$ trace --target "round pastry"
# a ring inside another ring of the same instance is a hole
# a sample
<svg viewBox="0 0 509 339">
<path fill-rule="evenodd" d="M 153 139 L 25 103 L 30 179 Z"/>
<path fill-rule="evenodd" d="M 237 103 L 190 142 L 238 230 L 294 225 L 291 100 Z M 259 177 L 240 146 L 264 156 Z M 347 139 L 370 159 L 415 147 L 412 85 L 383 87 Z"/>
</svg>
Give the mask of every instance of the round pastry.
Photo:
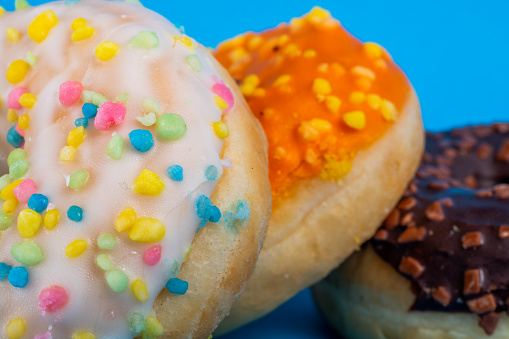
<svg viewBox="0 0 509 339">
<path fill-rule="evenodd" d="M 509 260 L 509 184 L 509 123 L 496 125 L 468 127 L 438 134 L 428 134 L 423 160 L 415 178 L 396 208 L 364 249 L 354 255 L 342 266 L 314 288 L 314 294 L 321 311 L 333 326 L 346 338 L 359 339 L 370 338 L 507 338 L 509 334 L 508 302 L 509 274 L 507 267 Z"/>
<path fill-rule="evenodd" d="M 262 316 L 306 287 L 320 280 L 372 235 L 397 202 L 416 169 L 421 155 L 424 139 L 418 101 L 410 83 L 385 50 L 373 43 L 362 43 L 351 35 L 326 11 L 317 8 L 307 15 L 259 34 L 247 33 L 219 46 L 215 55 L 238 82 L 254 115 L 259 119 L 267 135 L 269 146 L 269 174 L 273 198 L 273 209 L 266 240 L 252 278 L 229 315 L 218 329 L 220 333 Z"/>
<path fill-rule="evenodd" d="M 250 276 L 264 237 L 270 212 L 270 188 L 267 176 L 266 142 L 259 124 L 252 116 L 235 83 L 204 47 L 182 33 L 162 17 L 136 4 L 100 1 L 63 1 L 4 14 L 0 19 L 0 65 L 1 126 L 11 121 L 7 139 L 15 148 L 8 156 L 9 175 L 0 177 L 0 198 L 4 199 L 0 216 L 0 338 L 155 338 L 186 337 L 206 338 L 226 314 Z"/>
</svg>

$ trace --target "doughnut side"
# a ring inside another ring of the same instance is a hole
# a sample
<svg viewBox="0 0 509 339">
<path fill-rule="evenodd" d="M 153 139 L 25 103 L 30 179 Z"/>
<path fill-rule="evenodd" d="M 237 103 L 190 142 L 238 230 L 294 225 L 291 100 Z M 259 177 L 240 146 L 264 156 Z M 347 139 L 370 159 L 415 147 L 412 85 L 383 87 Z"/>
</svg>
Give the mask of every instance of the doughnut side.
<svg viewBox="0 0 509 339">
<path fill-rule="evenodd" d="M 419 105 L 416 93 L 412 90 L 398 119 L 379 140 L 370 147 L 359 152 L 354 161 L 352 171 L 336 185 L 318 178 L 300 181 L 294 188 L 291 195 L 273 210 L 266 241 L 257 263 L 256 269 L 245 290 L 235 304 L 230 314 L 221 324 L 216 333 L 224 333 L 261 316 L 269 312 L 304 288 L 315 283 L 323 278 L 365 241 L 371 237 L 380 223 L 394 207 L 417 168 L 423 148 L 424 137 Z"/>
<path fill-rule="evenodd" d="M 324 316 L 333 327 L 347 339 L 384 339 L 388 338 L 443 339 L 454 339 L 483 338 L 498 339 L 507 338 L 509 334 L 509 317 L 505 314 L 501 314 L 496 330 L 492 335 L 487 335 L 478 324 L 478 319 L 475 314 L 413 311 L 409 312 L 410 308 L 415 300 L 415 296 L 411 290 L 411 283 L 397 272 L 377 255 L 369 244 L 366 248 L 356 253 L 341 266 L 313 288 L 313 292 L 317 305 Z"/>
</svg>

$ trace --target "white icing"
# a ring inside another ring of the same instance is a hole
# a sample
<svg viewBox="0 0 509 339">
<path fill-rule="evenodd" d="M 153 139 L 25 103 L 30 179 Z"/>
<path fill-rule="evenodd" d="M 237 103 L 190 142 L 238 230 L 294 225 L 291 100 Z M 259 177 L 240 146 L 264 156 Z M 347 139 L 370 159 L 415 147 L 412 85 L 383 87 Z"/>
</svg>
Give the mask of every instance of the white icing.
<svg viewBox="0 0 509 339">
<path fill-rule="evenodd" d="M 150 314 L 154 300 L 170 278 L 176 276 L 184 255 L 193 240 L 199 220 L 195 210 L 195 198 L 202 194 L 210 196 L 217 181 L 207 181 L 204 173 L 206 166 L 215 165 L 223 173 L 219 153 L 223 142 L 213 134 L 210 124 L 221 119 L 222 112 L 215 103 L 211 89 L 214 83 L 213 77 L 220 78 L 208 56 L 195 49 L 203 65 L 201 72 L 195 72 L 185 64 L 185 57 L 195 52 L 170 36 L 182 33 L 162 17 L 140 6 L 120 2 L 84 1 L 68 7 L 60 1 L 4 15 L 0 20 L 0 33 L 13 26 L 22 33 L 22 40 L 14 44 L 8 41 L 5 34 L 0 34 L 0 95 L 4 102 L 13 86 L 6 81 L 5 72 L 11 61 L 24 58 L 28 50 L 39 60 L 21 84 L 38 97 L 36 106 L 29 111 L 30 125 L 25 137 L 30 169 L 27 176 L 36 182 L 37 192 L 47 196 L 51 204 L 61 212 L 60 224 L 52 231 L 42 227 L 32 239 L 44 250 L 45 259 L 36 266 L 28 267 L 29 283 L 25 288 L 15 288 L 6 280 L 0 282 L 0 337 L 4 336 L 6 323 L 17 317 L 24 319 L 26 326 L 25 339 L 51 331 L 53 338 L 70 338 L 76 330 L 87 330 L 102 339 L 135 337 L 127 328 L 127 318 L 133 311 Z M 90 119 L 85 138 L 71 162 L 59 162 L 59 154 L 76 119 L 82 117 L 80 101 L 68 109 L 58 101 L 59 85 L 68 80 L 80 81 L 86 90 L 99 92 L 112 101 L 121 92 L 128 92 L 127 113 L 124 123 L 105 131 L 96 130 Z M 140 217 L 156 218 L 166 225 L 166 234 L 162 242 L 162 259 L 155 267 L 147 266 L 143 260 L 143 252 L 152 245 L 132 242 L 126 233 L 119 234 L 114 227 L 117 216 L 128 206 L 133 207 Z M 135 119 L 144 115 L 140 107 L 146 97 L 151 97 L 160 103 L 162 112 L 177 113 L 183 117 L 188 127 L 186 135 L 178 141 L 163 141 L 156 137 L 155 126 L 146 128 Z M 151 296 L 144 304 L 135 298 L 130 287 L 118 295 L 107 286 L 104 272 L 97 267 L 94 260 L 99 252 L 110 255 L 114 268 L 125 272 L 131 281 L 141 277 L 146 283 Z M 53 285 L 63 286 L 69 295 L 69 303 L 60 311 L 43 315 L 38 306 L 40 290 Z M 46 40 L 39 44 L 32 41 L 27 34 L 28 25 L 39 13 L 52 8 L 60 21 L 50 32 Z M 131 190 L 135 180 L 144 168 L 157 173 L 167 186 L 159 196 L 143 196 Z M 11 245 L 23 241 L 15 225 L 2 233 L 0 239 L 0 261 L 13 266 L 21 266 L 10 254 Z M 147 153 L 139 153 L 130 145 L 128 133 L 137 128 L 150 129 L 154 137 L 154 147 Z M 159 47 L 151 50 L 138 50 L 127 47 L 128 41 L 142 30 L 154 31 L 159 37 Z M 92 38 L 76 43 L 71 40 L 71 22 L 82 16 L 96 30 Z M 113 59 L 105 62 L 99 61 L 94 54 L 95 47 L 104 40 L 115 41 L 121 49 Z M 106 153 L 106 147 L 114 132 L 123 136 L 124 152 L 122 160 L 111 160 Z M 66 186 L 66 176 L 79 169 L 87 169 L 91 176 L 83 188 L 74 191 Z M 88 240 L 88 249 L 78 258 L 66 258 L 64 251 L 69 243 L 80 238 Z M 117 236 L 117 246 L 112 250 L 100 250 L 96 243 L 98 236 L 106 231 Z M 72 204 L 84 208 L 83 222 L 72 222 L 65 214 Z M 168 167 L 177 164 L 184 168 L 183 182 L 173 182 L 166 173 Z M 0 109 L 0 133 L 3 137 L 12 124 L 5 120 L 7 109 L 4 103 Z M 14 216 L 27 206 L 18 206 Z"/>
</svg>

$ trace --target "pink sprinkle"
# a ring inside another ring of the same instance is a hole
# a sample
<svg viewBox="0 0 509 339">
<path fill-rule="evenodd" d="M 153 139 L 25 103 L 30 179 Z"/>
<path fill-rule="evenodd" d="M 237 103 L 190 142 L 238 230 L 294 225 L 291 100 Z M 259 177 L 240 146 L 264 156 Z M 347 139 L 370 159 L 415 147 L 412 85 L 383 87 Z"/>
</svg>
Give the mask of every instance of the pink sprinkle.
<svg viewBox="0 0 509 339">
<path fill-rule="evenodd" d="M 157 264 L 160 260 L 161 256 L 161 246 L 159 245 L 154 245 L 146 250 L 144 254 L 144 260 L 147 265 L 153 266 Z"/>
<path fill-rule="evenodd" d="M 45 334 L 41 335 L 36 335 L 35 334 L 34 339 L 52 339 L 52 337 L 51 332 L 47 331 Z"/>
<path fill-rule="evenodd" d="M 20 97 L 24 94 L 28 92 L 27 88 L 23 87 L 14 87 L 8 95 L 7 101 L 7 105 L 9 109 L 21 109 L 22 107 L 20 103 L 19 102 Z"/>
<path fill-rule="evenodd" d="M 227 111 L 231 109 L 234 105 L 235 102 L 234 97 L 230 89 L 221 81 L 220 81 L 213 85 L 212 89 L 213 93 L 219 96 L 225 101 L 228 106 L 229 107 L 225 110 Z"/>
<path fill-rule="evenodd" d="M 101 130 L 106 130 L 113 125 L 118 125 L 122 123 L 125 117 L 126 113 L 126 109 L 122 102 L 112 103 L 114 102 L 104 102 L 99 108 L 96 116 L 94 121 L 94 125 L 96 129 Z"/>
<path fill-rule="evenodd" d="M 39 296 L 39 307 L 42 311 L 44 315 L 46 311 L 52 313 L 59 310 L 64 307 L 67 303 L 69 298 L 66 290 L 62 287 L 56 285 L 47 288 L 42 291 Z"/>
<path fill-rule="evenodd" d="M 60 89 L 59 98 L 61 103 L 66 106 L 70 106 L 77 102 L 80 98 L 83 87 L 80 82 L 72 81 L 68 81 L 60 84 Z"/>
<path fill-rule="evenodd" d="M 19 202 L 22 203 L 27 203 L 31 195 L 35 193 L 36 191 L 36 186 L 33 180 L 29 179 L 24 179 L 18 186 L 13 189 L 13 193 L 16 197 Z"/>
<path fill-rule="evenodd" d="M 16 124 L 15 129 L 17 133 L 23 137 L 25 137 L 25 130 L 24 130 L 20 128 L 19 128 L 18 124 Z"/>
</svg>

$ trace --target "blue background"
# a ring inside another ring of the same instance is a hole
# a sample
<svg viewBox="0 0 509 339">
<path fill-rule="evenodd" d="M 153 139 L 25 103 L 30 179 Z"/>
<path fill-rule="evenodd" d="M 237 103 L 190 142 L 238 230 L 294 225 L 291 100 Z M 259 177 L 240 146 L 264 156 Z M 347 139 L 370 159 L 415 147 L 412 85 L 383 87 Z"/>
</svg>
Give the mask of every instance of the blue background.
<svg viewBox="0 0 509 339">
<path fill-rule="evenodd" d="M 301 0 L 287 1 L 266 0 L 250 1 L 198 1 L 142 0 L 145 6 L 160 13 L 176 24 L 184 26 L 187 34 L 209 47 L 215 47 L 219 42 L 248 30 L 259 31 L 308 12 L 313 5 L 319 5 L 331 11 L 349 31 L 364 41 L 375 41 L 386 47 L 411 80 L 420 98 L 425 128 L 434 131 L 465 125 L 508 120 L 509 90 L 509 36 L 509 1 L 469 1 L 366 0 L 308 1 Z M 334 338 L 334 335 L 320 317 L 314 306 L 309 290 L 305 290 L 267 316 L 222 338 L 228 339 L 271 338 Z M 0 4 L 11 10 L 11 1 L 0 0 Z M 32 0 L 30 4 L 39 4 L 48 1 Z"/>
</svg>

